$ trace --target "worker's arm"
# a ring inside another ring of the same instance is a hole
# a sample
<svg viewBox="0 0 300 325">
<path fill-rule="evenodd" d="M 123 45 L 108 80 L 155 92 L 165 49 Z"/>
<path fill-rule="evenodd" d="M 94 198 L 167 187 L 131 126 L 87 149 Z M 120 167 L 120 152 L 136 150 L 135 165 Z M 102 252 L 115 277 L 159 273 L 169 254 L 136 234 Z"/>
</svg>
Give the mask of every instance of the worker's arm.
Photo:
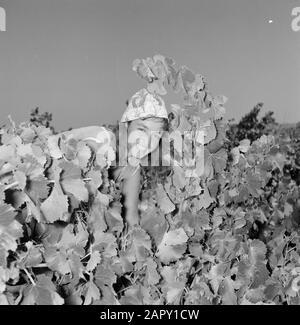
<svg viewBox="0 0 300 325">
<path fill-rule="evenodd" d="M 127 165 L 129 166 L 121 167 L 117 168 L 114 172 L 114 178 L 122 182 L 122 192 L 124 197 L 125 219 L 128 225 L 131 226 L 135 225 L 139 223 L 139 216 L 138 209 L 140 188 L 141 176 L 140 166 L 134 167 Z"/>
<path fill-rule="evenodd" d="M 140 172 L 140 168 L 138 168 L 126 178 L 124 178 L 123 191 L 123 193 L 125 197 L 124 205 L 125 209 L 125 218 L 128 224 L 128 225 L 132 226 L 139 223 L 139 217 L 138 208 L 140 188 L 140 181 L 141 177 Z"/>
</svg>

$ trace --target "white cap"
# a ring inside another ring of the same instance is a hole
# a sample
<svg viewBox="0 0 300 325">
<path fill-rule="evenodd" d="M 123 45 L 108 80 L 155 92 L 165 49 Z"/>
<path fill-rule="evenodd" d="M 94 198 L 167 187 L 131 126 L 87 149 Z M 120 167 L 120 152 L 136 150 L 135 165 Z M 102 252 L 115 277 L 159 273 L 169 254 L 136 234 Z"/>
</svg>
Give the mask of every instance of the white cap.
<svg viewBox="0 0 300 325">
<path fill-rule="evenodd" d="M 131 97 L 128 106 L 123 115 L 120 121 L 124 123 L 127 122 L 132 121 L 137 119 L 141 119 L 153 117 L 168 119 L 168 114 L 163 100 L 160 96 L 150 93 L 147 89 L 143 88 Z"/>
</svg>

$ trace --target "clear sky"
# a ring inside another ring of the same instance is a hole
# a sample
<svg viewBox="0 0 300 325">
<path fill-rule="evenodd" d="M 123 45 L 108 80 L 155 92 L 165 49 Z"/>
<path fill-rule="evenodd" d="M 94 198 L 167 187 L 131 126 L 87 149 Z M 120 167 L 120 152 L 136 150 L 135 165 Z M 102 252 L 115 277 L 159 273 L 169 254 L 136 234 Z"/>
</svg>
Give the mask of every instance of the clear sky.
<svg viewBox="0 0 300 325">
<path fill-rule="evenodd" d="M 174 58 L 179 65 L 185 64 L 194 71 L 201 73 L 207 78 L 211 91 L 215 94 L 225 94 L 229 99 L 227 106 L 227 117 L 238 119 L 260 101 L 265 103 L 265 110 L 274 110 L 279 122 L 300 122 L 300 33 L 291 30 L 292 8 L 300 6 L 300 0 L 5 0 L 0 0 L 0 4 L 7 12 L 7 32 L 0 32 L 0 121 L 4 120 L 9 113 L 18 123 L 28 117 L 31 109 L 38 106 L 44 111 L 53 112 L 56 130 L 75 127 L 113 122 L 120 118 L 127 98 L 145 85 L 131 70 L 132 61 L 136 58 L 144 58 L 159 53 Z"/>
</svg>

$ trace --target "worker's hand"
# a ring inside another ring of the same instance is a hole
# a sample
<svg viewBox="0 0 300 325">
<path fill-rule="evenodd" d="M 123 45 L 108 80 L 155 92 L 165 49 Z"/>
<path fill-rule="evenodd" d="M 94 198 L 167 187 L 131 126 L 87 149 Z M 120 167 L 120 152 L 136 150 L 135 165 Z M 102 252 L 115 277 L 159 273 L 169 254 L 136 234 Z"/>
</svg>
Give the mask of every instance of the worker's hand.
<svg viewBox="0 0 300 325">
<path fill-rule="evenodd" d="M 73 139 L 75 142 L 80 141 L 86 143 L 94 152 L 97 155 L 107 156 L 110 162 L 115 160 L 115 146 L 116 142 L 114 134 L 109 130 L 103 127 L 97 126 L 88 126 L 90 127 L 85 127 L 63 132 L 53 136 L 49 137 L 48 142 L 48 146 L 51 154 L 54 158 L 58 159 L 63 157 L 63 151 L 61 145 L 61 140 L 64 143 L 70 143 Z"/>
<path fill-rule="evenodd" d="M 73 139 L 79 141 L 84 141 L 86 142 L 97 152 L 98 149 L 104 146 L 108 146 L 113 147 L 115 143 L 114 134 L 106 128 L 98 126 L 88 126 L 90 127 L 86 127 L 75 129 L 61 133 L 61 135 L 65 136 L 65 137 L 67 141 L 71 139 Z"/>
</svg>

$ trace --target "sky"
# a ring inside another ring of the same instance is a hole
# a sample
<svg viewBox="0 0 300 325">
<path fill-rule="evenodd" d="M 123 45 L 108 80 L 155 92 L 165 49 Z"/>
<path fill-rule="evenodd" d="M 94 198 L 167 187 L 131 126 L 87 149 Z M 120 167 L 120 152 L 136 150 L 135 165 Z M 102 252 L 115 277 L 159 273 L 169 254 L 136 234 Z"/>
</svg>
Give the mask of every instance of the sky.
<svg viewBox="0 0 300 325">
<path fill-rule="evenodd" d="M 146 84 L 132 70 L 133 59 L 150 57 L 159 54 L 171 57 L 180 65 L 186 65 L 192 70 L 206 76 L 211 93 L 224 95 L 230 99 L 226 104 L 227 118 L 238 119 L 249 111 L 258 102 L 265 103 L 264 111 L 273 110 L 278 121 L 284 123 L 300 121 L 300 33 L 292 30 L 292 9 L 300 6 L 300 0 L 132 0 L 0 0 L 0 6 L 5 9 L 7 22 L 6 31 L 0 33 L 0 122 L 6 121 L 9 113 L 17 123 L 29 118 L 30 110 L 38 106 L 40 110 L 53 113 L 53 124 L 57 130 L 90 125 L 101 125 L 119 120 L 125 108 L 125 101 Z"/>
</svg>

